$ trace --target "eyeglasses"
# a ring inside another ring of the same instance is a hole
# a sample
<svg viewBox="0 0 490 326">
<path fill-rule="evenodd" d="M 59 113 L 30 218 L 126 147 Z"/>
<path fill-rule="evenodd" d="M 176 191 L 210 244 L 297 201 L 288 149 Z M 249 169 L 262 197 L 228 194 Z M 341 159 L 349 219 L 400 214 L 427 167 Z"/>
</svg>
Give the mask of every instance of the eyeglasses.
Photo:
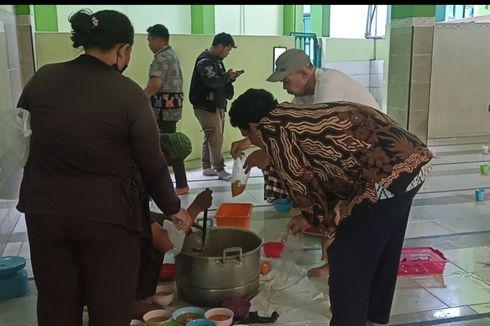
<svg viewBox="0 0 490 326">
<path fill-rule="evenodd" d="M 286 78 L 282 80 L 282 82 L 285 86 L 286 85 L 289 83 L 289 80 L 287 76 Z"/>
</svg>

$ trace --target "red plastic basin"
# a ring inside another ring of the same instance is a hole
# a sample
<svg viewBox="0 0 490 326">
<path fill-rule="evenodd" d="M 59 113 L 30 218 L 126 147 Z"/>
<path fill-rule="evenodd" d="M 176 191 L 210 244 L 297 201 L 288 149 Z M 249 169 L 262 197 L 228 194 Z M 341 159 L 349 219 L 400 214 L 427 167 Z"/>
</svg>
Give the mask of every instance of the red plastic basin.
<svg viewBox="0 0 490 326">
<path fill-rule="evenodd" d="M 275 258 L 279 258 L 281 255 L 284 249 L 284 243 L 280 242 L 267 242 L 263 244 L 263 246 L 264 252 L 267 257 Z"/>
</svg>

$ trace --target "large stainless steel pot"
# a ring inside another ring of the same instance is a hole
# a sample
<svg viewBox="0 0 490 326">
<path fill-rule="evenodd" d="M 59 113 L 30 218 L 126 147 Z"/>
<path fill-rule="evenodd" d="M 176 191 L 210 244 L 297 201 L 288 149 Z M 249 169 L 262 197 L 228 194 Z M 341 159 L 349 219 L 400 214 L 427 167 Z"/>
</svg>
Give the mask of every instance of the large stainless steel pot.
<svg viewBox="0 0 490 326">
<path fill-rule="evenodd" d="M 176 263 L 176 280 L 179 297 L 185 301 L 192 304 L 206 307 L 219 306 L 225 299 L 233 297 L 243 297 L 250 298 L 257 293 L 259 286 L 259 273 L 260 250 L 263 241 L 253 232 L 241 229 L 228 227 L 215 227 L 208 230 L 209 234 L 206 238 L 205 250 L 200 253 L 197 249 L 201 249 L 201 232 L 195 232 L 186 237 L 181 252 L 175 257 Z"/>
</svg>

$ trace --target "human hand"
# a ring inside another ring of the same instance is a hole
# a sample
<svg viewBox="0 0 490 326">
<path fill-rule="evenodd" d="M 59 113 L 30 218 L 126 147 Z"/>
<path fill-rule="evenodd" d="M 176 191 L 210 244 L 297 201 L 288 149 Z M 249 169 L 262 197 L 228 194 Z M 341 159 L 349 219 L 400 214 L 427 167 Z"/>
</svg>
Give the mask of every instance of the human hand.
<svg viewBox="0 0 490 326">
<path fill-rule="evenodd" d="M 250 169 L 253 167 L 257 167 L 263 170 L 267 168 L 270 164 L 270 158 L 266 152 L 266 151 L 262 149 L 258 149 L 250 154 L 246 159 L 244 163 L 245 173 L 249 173 Z"/>
<path fill-rule="evenodd" d="M 171 218 L 177 229 L 180 230 L 188 231 L 190 228 L 192 224 L 192 220 L 187 210 L 183 208 L 181 208 L 181 210 L 177 213 L 176 214 L 171 216 Z"/>
<path fill-rule="evenodd" d="M 213 191 L 208 188 L 200 193 L 199 193 L 191 204 L 188 208 L 188 211 L 191 218 L 193 221 L 197 217 L 199 213 L 204 211 L 210 208 L 212 204 L 213 197 L 212 196 Z"/>
<path fill-rule="evenodd" d="M 231 147 L 230 154 L 232 155 L 233 159 L 237 159 L 241 155 L 243 151 L 249 148 L 252 144 L 249 138 L 244 138 L 244 139 L 237 141 L 232 142 Z"/>
<path fill-rule="evenodd" d="M 329 247 L 335 239 L 336 238 L 329 238 L 323 237 L 321 240 L 321 244 L 322 254 L 321 259 L 322 261 L 327 260 L 327 251 Z"/>
<path fill-rule="evenodd" d="M 298 215 L 293 216 L 288 224 L 288 229 L 290 230 L 291 234 L 296 235 L 302 233 L 308 228 L 311 226 L 302 214 L 298 214 Z"/>
<path fill-rule="evenodd" d="M 230 79 L 235 80 L 243 73 L 244 73 L 244 70 L 234 71 L 231 69 L 227 71 L 227 73 L 230 78 Z"/>
<path fill-rule="evenodd" d="M 239 77 L 239 76 L 245 72 L 246 71 L 242 69 L 242 70 L 235 71 L 236 77 L 235 78 Z"/>
</svg>

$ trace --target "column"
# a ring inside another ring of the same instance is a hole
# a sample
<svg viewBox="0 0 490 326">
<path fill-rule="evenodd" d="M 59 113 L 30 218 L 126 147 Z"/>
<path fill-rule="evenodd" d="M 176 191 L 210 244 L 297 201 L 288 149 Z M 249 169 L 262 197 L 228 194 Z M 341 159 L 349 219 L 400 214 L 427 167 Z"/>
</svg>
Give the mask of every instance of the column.
<svg viewBox="0 0 490 326">
<path fill-rule="evenodd" d="M 33 5 L 34 10 L 35 22 L 35 31 L 38 32 L 42 31 L 43 32 L 58 32 L 57 5 Z"/>
<path fill-rule="evenodd" d="M 330 27 L 330 5 L 311 5 L 311 29 L 313 33 L 316 33 L 317 37 L 329 37 Z"/>
<path fill-rule="evenodd" d="M 211 35 L 215 34 L 215 9 L 214 5 L 191 5 L 191 33 L 194 34 L 211 34 Z"/>
<path fill-rule="evenodd" d="M 429 105 L 433 39 L 435 20 L 435 5 L 393 5 L 391 11 L 391 28 L 389 60 L 387 106 L 387 113 L 404 127 L 415 134 L 425 142 L 427 142 L 428 130 Z"/>
<path fill-rule="evenodd" d="M 290 35 L 290 32 L 303 32 L 303 5 L 283 5 L 283 35 L 288 36 Z"/>
<path fill-rule="evenodd" d="M 17 40 L 19 50 L 19 54 L 21 81 L 22 86 L 24 86 L 32 76 L 36 69 L 34 37 L 34 32 L 32 26 L 32 18 L 29 5 L 15 5 Z"/>
</svg>

